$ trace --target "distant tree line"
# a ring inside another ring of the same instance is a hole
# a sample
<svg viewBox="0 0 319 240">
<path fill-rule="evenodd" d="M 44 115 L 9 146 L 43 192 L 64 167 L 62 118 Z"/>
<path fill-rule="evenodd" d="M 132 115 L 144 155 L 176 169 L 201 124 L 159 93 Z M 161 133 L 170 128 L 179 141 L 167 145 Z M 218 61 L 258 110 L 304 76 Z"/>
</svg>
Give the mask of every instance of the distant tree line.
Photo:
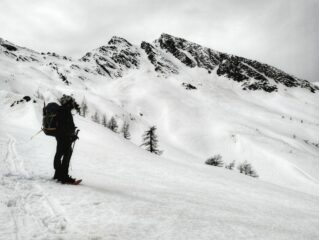
<svg viewBox="0 0 319 240">
<path fill-rule="evenodd" d="M 113 115 L 108 121 L 106 114 L 102 114 L 102 117 L 101 114 L 97 111 L 96 110 L 92 116 L 91 115 L 91 120 L 96 123 L 100 124 L 105 127 L 116 133 L 124 134 L 123 135 L 124 138 L 130 140 L 131 138 L 130 130 L 130 126 L 128 121 L 124 121 L 124 122 L 121 129 L 119 131 L 119 126 L 117 121 L 115 117 Z M 155 154 L 160 155 L 164 152 L 158 148 L 158 137 L 156 131 L 157 130 L 156 126 L 152 126 L 147 130 L 146 130 L 142 137 L 142 142 L 141 147 L 143 147 L 148 151 Z M 84 117 L 87 117 L 89 112 L 88 106 L 85 98 L 84 98 L 80 106 L 80 115 Z"/>
<path fill-rule="evenodd" d="M 91 115 L 91 120 L 96 123 L 100 124 L 105 127 L 108 128 L 114 132 L 123 134 L 123 136 L 124 138 L 129 140 L 131 137 L 130 131 L 130 126 L 128 122 L 126 121 L 124 121 L 123 125 L 120 131 L 119 130 L 119 126 L 115 117 L 113 116 L 111 117 L 109 121 L 108 120 L 106 114 L 102 114 L 102 117 L 101 114 L 97 111 L 96 110 L 92 116 Z M 87 117 L 89 111 L 87 103 L 85 98 L 84 98 L 80 106 L 80 115 L 84 117 Z"/>
</svg>

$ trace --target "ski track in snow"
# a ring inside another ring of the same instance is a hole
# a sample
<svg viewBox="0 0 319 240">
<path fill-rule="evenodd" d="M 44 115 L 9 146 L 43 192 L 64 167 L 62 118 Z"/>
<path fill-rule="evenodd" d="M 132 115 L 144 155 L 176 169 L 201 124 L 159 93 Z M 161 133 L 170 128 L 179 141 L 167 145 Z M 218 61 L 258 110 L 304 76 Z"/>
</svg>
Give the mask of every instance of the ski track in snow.
<svg viewBox="0 0 319 240">
<path fill-rule="evenodd" d="M 0 203 L 6 205 L 8 212 L 0 214 L 0 230 L 1 234 L 0 239 L 7 240 L 14 239 L 18 240 L 33 239 L 62 239 L 58 237 L 67 231 L 68 221 L 61 211 L 61 207 L 53 197 L 46 194 L 46 193 L 32 176 L 30 176 L 24 167 L 23 158 L 20 157 L 15 148 L 16 141 L 11 135 L 6 138 L 0 137 L 1 155 L 1 175 L 0 187 L 2 191 L 6 193 L 6 202 Z"/>
</svg>

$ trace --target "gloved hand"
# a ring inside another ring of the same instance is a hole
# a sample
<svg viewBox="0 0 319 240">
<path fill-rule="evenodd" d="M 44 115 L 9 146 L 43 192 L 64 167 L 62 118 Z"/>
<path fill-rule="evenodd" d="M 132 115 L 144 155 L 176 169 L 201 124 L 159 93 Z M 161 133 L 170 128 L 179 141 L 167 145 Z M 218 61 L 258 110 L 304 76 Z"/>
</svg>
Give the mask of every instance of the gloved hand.
<svg viewBox="0 0 319 240">
<path fill-rule="evenodd" d="M 78 139 L 80 138 L 76 135 L 72 135 L 71 138 L 72 143 L 73 142 L 77 140 Z"/>
</svg>

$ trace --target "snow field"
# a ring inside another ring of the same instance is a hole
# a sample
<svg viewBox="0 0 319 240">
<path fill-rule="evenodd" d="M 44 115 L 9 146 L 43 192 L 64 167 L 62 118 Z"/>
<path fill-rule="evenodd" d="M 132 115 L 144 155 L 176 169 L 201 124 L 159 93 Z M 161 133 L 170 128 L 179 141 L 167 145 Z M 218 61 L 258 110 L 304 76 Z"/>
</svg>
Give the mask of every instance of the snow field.
<svg viewBox="0 0 319 240">
<path fill-rule="evenodd" d="M 81 128 L 80 139 L 76 144 L 71 166 L 71 175 L 85 179 L 83 184 L 78 186 L 60 185 L 51 180 L 53 173 L 52 164 L 55 147 L 55 140 L 42 134 L 30 140 L 39 123 L 34 121 L 33 104 L 28 108 L 8 110 L 9 114 L 1 117 L 2 122 L 0 143 L 1 147 L 1 213 L 1 239 L 149 239 L 227 239 L 318 239 L 319 197 L 271 184 L 230 171 L 201 164 L 176 161 L 150 154 L 128 141 L 97 124 L 81 117 L 76 117 L 75 122 Z M 12 118 L 15 114 L 20 115 L 23 110 L 23 122 L 29 127 L 21 126 L 20 119 Z"/>
</svg>

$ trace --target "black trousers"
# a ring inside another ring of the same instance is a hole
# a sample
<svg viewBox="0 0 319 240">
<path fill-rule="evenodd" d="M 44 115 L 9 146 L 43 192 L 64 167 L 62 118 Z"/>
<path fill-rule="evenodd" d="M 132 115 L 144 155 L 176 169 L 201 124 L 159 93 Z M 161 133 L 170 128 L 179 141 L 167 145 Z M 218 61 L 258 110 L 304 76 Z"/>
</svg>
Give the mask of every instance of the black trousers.
<svg viewBox="0 0 319 240">
<path fill-rule="evenodd" d="M 69 137 L 64 137 L 57 136 L 56 138 L 57 142 L 56 155 L 55 153 L 54 162 L 54 168 L 56 172 L 55 175 L 59 177 L 58 178 L 62 179 L 67 177 L 68 176 L 68 172 L 70 160 L 72 153 L 72 142 Z"/>
</svg>

